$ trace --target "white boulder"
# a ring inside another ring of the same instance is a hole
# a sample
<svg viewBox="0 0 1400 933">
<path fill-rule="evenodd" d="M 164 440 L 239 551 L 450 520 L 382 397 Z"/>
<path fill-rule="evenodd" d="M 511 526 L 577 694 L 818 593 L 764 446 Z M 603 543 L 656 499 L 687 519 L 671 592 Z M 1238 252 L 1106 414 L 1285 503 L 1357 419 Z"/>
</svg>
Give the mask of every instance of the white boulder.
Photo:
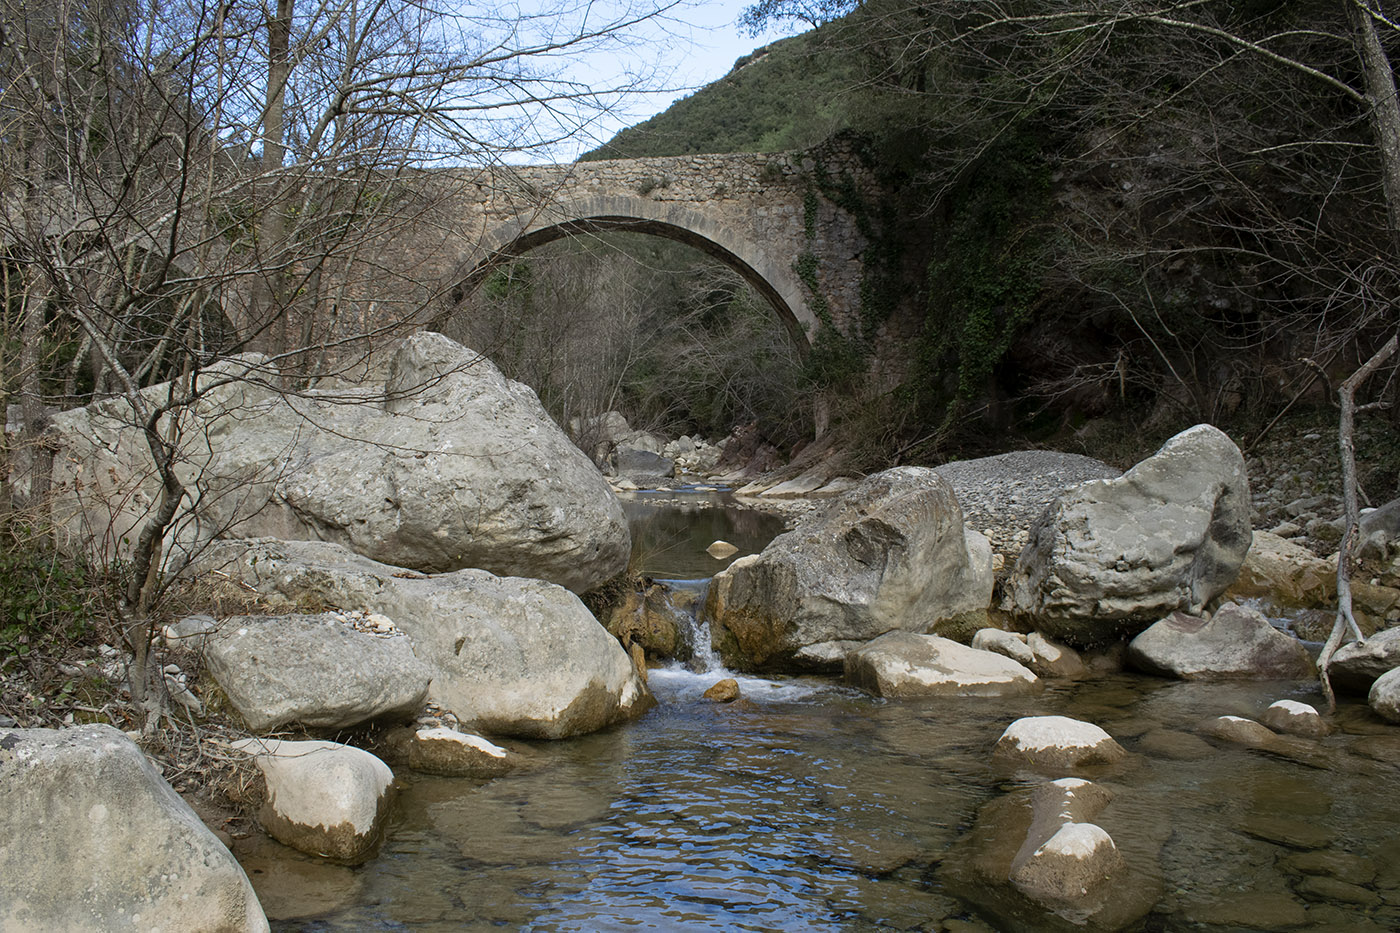
<svg viewBox="0 0 1400 933">
<path fill-rule="evenodd" d="M 0 929 L 19 931 L 78 931 L 216 933 L 266 933 L 270 928 L 248 879 L 232 855 L 158 773 L 138 747 L 122 733 L 107 725 L 90 725 L 61 730 L 0 730 L 0 781 L 4 802 L 0 813 Z"/>
<path fill-rule="evenodd" d="M 258 814 L 265 831 L 284 844 L 303 851 L 348 862 L 364 861 L 376 848 L 383 836 L 394 777 L 389 767 L 367 751 L 327 741 L 292 741 L 251 738 L 232 743 L 235 749 L 251 755 L 266 780 L 267 796 Z"/>
<path fill-rule="evenodd" d="M 1105 731 L 1096 725 L 1062 716 L 1054 715 L 1020 718 L 1006 728 L 993 750 L 993 759 L 1012 766 L 1054 773 L 1072 772 L 1085 768 L 1114 764 L 1127 756 L 1127 751 Z"/>
<path fill-rule="evenodd" d="M 962 696 L 1001 696 L 1027 694 L 1040 687 L 1037 677 L 1023 666 L 1001 655 L 968 647 L 943 637 L 902 632 L 891 632 L 869 642 L 845 656 L 845 675 L 848 682 L 881 697 Z"/>
</svg>

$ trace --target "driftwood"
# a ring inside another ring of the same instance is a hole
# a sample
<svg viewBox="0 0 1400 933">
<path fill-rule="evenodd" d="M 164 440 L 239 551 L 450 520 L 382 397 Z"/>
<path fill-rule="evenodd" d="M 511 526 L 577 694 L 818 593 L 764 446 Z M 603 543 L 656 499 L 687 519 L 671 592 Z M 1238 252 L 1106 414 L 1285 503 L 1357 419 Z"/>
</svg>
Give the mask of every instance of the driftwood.
<svg viewBox="0 0 1400 933">
<path fill-rule="evenodd" d="M 1319 658 L 1319 680 L 1330 711 L 1335 711 L 1336 702 L 1329 676 L 1329 667 L 1333 656 L 1349 632 L 1353 641 L 1363 644 L 1365 639 L 1354 618 L 1350 580 L 1352 555 L 1359 536 L 1359 507 L 1354 445 L 1354 418 L 1358 410 L 1363 411 L 1380 406 L 1376 404 L 1356 407 L 1355 395 L 1360 386 L 1395 353 L 1400 345 L 1400 337 L 1393 335 L 1375 354 L 1342 383 L 1338 390 L 1340 405 L 1339 438 L 1343 472 L 1344 501 L 1346 525 L 1338 553 L 1337 576 L 1338 607 L 1335 623 Z"/>
</svg>

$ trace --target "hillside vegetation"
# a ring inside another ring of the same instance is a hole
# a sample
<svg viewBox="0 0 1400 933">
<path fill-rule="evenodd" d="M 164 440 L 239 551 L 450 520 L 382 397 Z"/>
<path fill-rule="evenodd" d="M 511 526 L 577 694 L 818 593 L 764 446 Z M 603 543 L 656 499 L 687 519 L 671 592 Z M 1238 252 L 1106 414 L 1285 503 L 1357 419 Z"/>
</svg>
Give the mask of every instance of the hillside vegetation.
<svg viewBox="0 0 1400 933">
<path fill-rule="evenodd" d="M 828 54 L 821 44 L 819 30 L 766 45 L 737 60 L 728 75 L 680 100 L 661 114 L 618 133 L 613 139 L 581 157 L 581 161 L 728 152 L 768 152 L 811 147 L 845 126 L 844 101 L 855 82 L 856 68 Z"/>
<path fill-rule="evenodd" d="M 859 385 L 808 374 L 836 403 L 840 425 L 877 462 L 934 460 L 1019 438 L 1066 441 L 1121 436 L 1125 424 L 1149 438 L 1200 420 L 1260 428 L 1285 406 L 1324 403 L 1332 381 L 1353 371 L 1397 326 L 1400 285 L 1400 137 L 1387 143 L 1385 88 L 1400 41 L 1394 21 L 1324 0 L 1247 0 L 1135 5 L 1132 13 L 1060 0 L 1031 0 L 1006 16 L 1003 4 L 970 5 L 946 0 L 800 3 L 764 0 L 746 14 L 756 25 L 819 21 L 820 28 L 762 51 L 726 77 L 613 140 L 590 156 L 659 155 L 796 146 L 837 130 L 851 133 L 890 191 L 885 204 L 865 207 L 873 241 L 865 260 L 896 299 L 876 307 L 860 332 L 826 335 L 827 371 L 864 371 L 876 360 L 897 379 Z M 1372 385 L 1379 406 L 1396 411 L 1393 363 Z M 1380 478 L 1394 488 L 1394 464 Z"/>
</svg>

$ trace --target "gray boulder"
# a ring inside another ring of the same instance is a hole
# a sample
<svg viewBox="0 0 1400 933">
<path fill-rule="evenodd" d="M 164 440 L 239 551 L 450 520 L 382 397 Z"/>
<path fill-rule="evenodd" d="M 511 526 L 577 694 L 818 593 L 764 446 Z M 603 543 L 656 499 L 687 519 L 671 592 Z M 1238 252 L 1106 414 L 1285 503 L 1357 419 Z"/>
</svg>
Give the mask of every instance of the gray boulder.
<svg viewBox="0 0 1400 933">
<path fill-rule="evenodd" d="M 1263 725 L 1276 732 L 1311 738 L 1318 738 L 1328 735 L 1332 730 L 1313 706 L 1297 701 L 1284 699 L 1274 702 L 1265 711 L 1260 721 Z"/>
<path fill-rule="evenodd" d="M 562 738 L 594 731 L 638 716 L 655 703 L 619 642 L 607 633 L 577 597 L 562 587 L 536 580 L 498 577 L 484 571 L 466 570 L 429 577 L 375 562 L 331 543 L 265 541 L 226 545 L 208 558 L 210 565 L 264 593 L 385 614 L 410 638 L 415 655 L 431 670 L 430 699 L 472 727 L 493 734 L 541 738 Z"/>
<path fill-rule="evenodd" d="M 942 637 L 902 632 L 892 632 L 871 641 L 845 656 L 845 675 L 848 682 L 881 697 L 976 696 L 1002 696 L 1028 694 L 1040 686 L 1034 674 L 1018 663 L 1001 655 L 968 647 Z"/>
<path fill-rule="evenodd" d="M 642 487 L 656 486 L 675 476 L 675 465 L 673 461 L 651 451 L 628 448 L 618 448 L 613 454 L 613 465 L 616 475 L 623 477 Z"/>
<path fill-rule="evenodd" d="M 1307 651 L 1299 641 L 1278 630 L 1257 610 L 1226 602 L 1209 620 L 1177 612 L 1152 625 L 1132 640 L 1128 649 L 1129 662 L 1142 672 L 1183 679 L 1271 678 L 1278 679 L 1306 679 L 1315 676 L 1315 668 Z"/>
<path fill-rule="evenodd" d="M 1025 666 L 1039 677 L 1077 678 L 1086 674 L 1086 668 L 1078 653 L 1037 632 L 1028 634 L 1016 633 L 987 627 L 976 632 L 972 641 L 972 647 L 1001 654 Z"/>
<path fill-rule="evenodd" d="M 1400 723 L 1400 669 L 1392 669 L 1379 677 L 1372 685 L 1368 695 L 1369 706 L 1381 717 L 1392 723 Z"/>
<path fill-rule="evenodd" d="M 631 541 L 620 505 L 597 469 L 551 420 L 530 388 L 505 378 L 490 361 L 438 334 L 420 333 L 406 339 L 393 357 L 385 385 L 281 395 L 244 381 L 222 388 L 185 414 L 181 472 L 191 493 L 192 520 L 182 522 L 175 539 L 184 552 L 212 536 L 332 540 L 379 561 L 435 574 L 468 567 L 548 580 L 582 593 L 625 570 Z M 66 533 L 99 541 L 128 537 L 158 499 L 143 439 L 117 402 L 57 416 L 54 420 L 56 515 Z"/>
<path fill-rule="evenodd" d="M 1363 560 L 1384 561 L 1400 549 L 1400 499 L 1395 499 L 1361 516 L 1359 520 L 1357 553 Z"/>
<path fill-rule="evenodd" d="M 0 731 L 0 781 L 5 801 L 0 818 L 0 929 L 19 931 L 182 931 L 216 933 L 268 931 L 270 927 L 242 868 L 224 846 L 164 780 L 132 741 L 111 726 L 93 725 L 60 730 Z"/>
<path fill-rule="evenodd" d="M 1378 678 L 1400 665 L 1400 628 L 1392 628 L 1380 632 L 1366 639 L 1364 643 L 1351 642 L 1339 648 L 1333 656 L 1328 669 L 1330 680 L 1336 689 L 1354 693 L 1367 693 Z"/>
<path fill-rule="evenodd" d="M 1094 645 L 1135 633 L 1175 610 L 1197 613 L 1234 581 L 1251 542 L 1250 499 L 1243 457 L 1229 437 L 1210 425 L 1198 425 L 1173 437 L 1158 452 L 1116 479 L 1087 481 L 1066 491 L 1042 514 L 1008 581 L 1006 608 L 1027 617 L 1037 629 L 1076 646 Z"/>
<path fill-rule="evenodd" d="M 347 862 L 359 862 L 370 856 L 383 837 L 394 778 L 388 766 L 367 751 L 327 741 L 290 741 L 252 738 L 233 742 L 234 749 L 250 754 L 266 780 L 267 795 L 258 816 L 265 830 L 278 841 L 310 854 L 327 856 Z"/>
<path fill-rule="evenodd" d="M 739 559 L 712 580 L 706 603 L 716 645 L 728 667 L 746 670 L 775 670 L 805 666 L 801 656 L 806 647 L 830 642 L 865 641 L 891 631 L 925 632 L 941 621 L 987 608 L 993 583 L 990 548 L 982 535 L 965 530 L 959 506 L 948 484 L 927 468 L 899 467 L 869 477 L 823 512 L 773 540 L 761 554 Z"/>
<path fill-rule="evenodd" d="M 428 693 L 431 670 L 415 656 L 408 637 L 392 629 L 383 633 L 357 629 L 342 613 L 327 612 L 314 615 L 246 616 L 226 618 L 208 638 L 204 653 L 207 668 L 252 732 L 264 732 L 295 722 L 311 728 L 345 729 L 379 718 L 410 718 L 420 709 Z"/>
</svg>

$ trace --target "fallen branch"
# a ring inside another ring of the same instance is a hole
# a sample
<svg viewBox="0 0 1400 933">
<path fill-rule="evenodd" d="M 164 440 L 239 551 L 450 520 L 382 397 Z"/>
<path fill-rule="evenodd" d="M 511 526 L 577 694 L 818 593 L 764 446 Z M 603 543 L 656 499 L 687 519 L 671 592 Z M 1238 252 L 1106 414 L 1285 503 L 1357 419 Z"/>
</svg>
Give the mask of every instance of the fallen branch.
<svg viewBox="0 0 1400 933">
<path fill-rule="evenodd" d="M 1350 580 L 1351 570 L 1351 555 L 1359 535 L 1359 509 L 1354 444 L 1355 394 L 1361 384 L 1392 356 L 1400 345 L 1400 336 L 1393 336 L 1340 386 L 1338 392 L 1340 402 L 1339 439 L 1342 461 L 1346 525 L 1338 553 L 1337 576 L 1338 605 L 1336 619 L 1319 659 L 1319 679 L 1330 712 L 1335 712 L 1336 702 L 1329 676 L 1329 669 L 1332 658 L 1348 631 L 1356 643 L 1363 644 L 1365 639 L 1354 618 Z"/>
</svg>

